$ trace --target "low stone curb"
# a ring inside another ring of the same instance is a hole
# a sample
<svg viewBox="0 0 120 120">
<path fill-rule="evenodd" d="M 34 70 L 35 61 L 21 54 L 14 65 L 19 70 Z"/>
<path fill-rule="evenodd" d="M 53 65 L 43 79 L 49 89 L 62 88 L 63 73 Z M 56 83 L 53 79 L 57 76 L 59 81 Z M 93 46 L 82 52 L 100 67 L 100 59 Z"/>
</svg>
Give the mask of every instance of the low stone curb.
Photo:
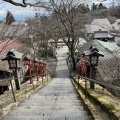
<svg viewBox="0 0 120 120">
<path fill-rule="evenodd" d="M 31 94 L 35 93 L 36 92 L 47 84 L 51 81 L 53 80 L 51 78 L 47 79 L 49 80 L 45 79 L 43 84 L 42 81 L 38 81 L 38 82 L 35 86 L 34 84 L 34 90 L 32 85 L 30 85 L 25 89 L 23 89 L 19 91 L 18 90 L 16 94 L 15 92 L 16 101 L 18 102 L 14 102 L 12 94 L 12 92 L 9 98 L 8 98 L 4 97 L 6 98 L 3 98 L 7 100 L 2 102 L 2 104 L 0 101 L 0 108 L 1 106 L 0 111 L 0 116 L 1 118 L 9 113 L 13 108 L 14 107 L 19 105 L 19 103 L 20 103 L 25 99 L 29 98 Z"/>
<path fill-rule="evenodd" d="M 97 120 L 102 120 L 97 113 L 96 109 L 93 107 L 89 101 L 90 100 L 85 99 L 85 95 L 78 89 L 77 83 L 74 83 L 77 81 L 72 80 L 72 82 L 76 89 L 76 91 L 78 94 L 84 105 L 86 110 L 87 110 L 90 115 L 91 117 L 92 115 L 92 119 Z"/>
<path fill-rule="evenodd" d="M 90 91 L 84 91 L 86 90 L 84 88 L 80 83 L 79 86 L 84 92 L 85 93 L 86 92 L 87 96 L 91 99 L 95 101 L 93 102 L 95 102 L 104 110 L 109 114 L 109 119 L 114 120 L 120 120 L 120 110 L 116 110 L 114 107 L 114 105 L 110 104 L 106 104 L 102 101 L 101 100 L 96 98 L 95 96 L 90 94 Z M 78 81 L 73 78 L 76 82 L 78 85 Z"/>
</svg>

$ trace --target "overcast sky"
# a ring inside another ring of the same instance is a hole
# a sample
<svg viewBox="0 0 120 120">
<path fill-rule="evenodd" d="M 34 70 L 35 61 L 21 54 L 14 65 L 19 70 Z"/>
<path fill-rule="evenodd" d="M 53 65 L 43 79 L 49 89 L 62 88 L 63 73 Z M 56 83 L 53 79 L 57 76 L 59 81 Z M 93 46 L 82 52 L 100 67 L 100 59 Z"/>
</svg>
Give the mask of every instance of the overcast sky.
<svg viewBox="0 0 120 120">
<path fill-rule="evenodd" d="M 35 9 L 33 7 L 29 7 L 29 6 L 24 8 L 22 7 L 15 6 L 10 4 L 11 3 L 1 2 L 0 7 L 0 17 L 5 16 L 7 11 L 8 10 L 12 12 L 14 16 L 15 15 L 18 15 L 23 16 L 24 14 L 28 14 L 28 15 L 32 14 L 32 16 L 35 12 Z M 113 1 L 113 0 L 90 0 L 86 0 L 88 4 L 88 2 L 88 1 L 92 1 L 90 2 L 89 2 L 90 6 L 93 2 L 97 4 L 98 4 L 102 1 L 105 1 L 101 3 L 105 4 L 107 6 L 111 6 Z M 42 9 L 41 11 L 40 9 L 41 14 L 45 13 L 46 12 Z M 26 0 L 29 2 L 35 1 L 33 0 Z M 18 1 L 19 2 L 23 0 L 15 0 L 13 1 Z M 1 1 L 3 0 L 0 0 Z M 115 1 L 117 0 L 114 0 Z"/>
<path fill-rule="evenodd" d="M 12 5 L 10 3 L 2 2 L 2 4 L 0 4 L 0 9 L 1 7 L 0 13 L 5 12 L 7 10 L 14 11 L 16 13 L 22 12 L 23 14 L 23 11 L 26 13 L 32 12 L 30 11 L 34 9 L 32 7 L 28 7 L 24 8 Z M 110 6 L 112 4 L 113 0 L 83 0 L 88 2 L 87 3 L 89 2 L 87 1 L 90 1 L 89 4 L 92 4 L 93 2 L 97 4 L 98 4 L 102 1 L 105 1 L 101 3 L 105 4 L 106 6 Z M 34 0 L 26 0 L 29 2 L 36 1 Z M 23 0 L 15 0 L 13 1 L 18 1 L 19 2 Z M 1 1 L 3 0 L 0 0 Z M 114 0 L 115 1 L 117 0 Z"/>
</svg>

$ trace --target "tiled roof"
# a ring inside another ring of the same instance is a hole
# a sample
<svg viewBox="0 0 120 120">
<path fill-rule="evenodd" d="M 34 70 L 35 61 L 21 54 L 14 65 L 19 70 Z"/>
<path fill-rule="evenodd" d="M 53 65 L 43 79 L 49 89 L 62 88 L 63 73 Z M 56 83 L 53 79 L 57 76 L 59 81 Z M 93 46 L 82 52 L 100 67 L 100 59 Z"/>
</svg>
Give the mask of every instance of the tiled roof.
<svg viewBox="0 0 120 120">
<path fill-rule="evenodd" d="M 97 25 L 107 30 L 112 30 L 112 26 L 107 18 L 102 18 L 104 19 L 94 19 L 91 24 L 92 25 Z"/>
<path fill-rule="evenodd" d="M 18 50 L 16 51 L 21 51 L 23 45 L 21 44 L 19 44 L 12 40 L 6 40 L 6 41 L 0 44 L 0 52 L 1 50 L 0 55 L 0 59 L 4 58 L 8 52 L 9 51 L 13 49 Z M 9 66 L 7 61 L 0 61 L 0 70 L 5 71 L 10 71 Z"/>
<path fill-rule="evenodd" d="M 94 33 L 96 31 L 101 31 L 99 30 L 104 31 L 108 31 L 108 30 L 98 25 L 87 25 L 85 26 L 86 28 L 86 33 Z"/>
<path fill-rule="evenodd" d="M 22 44 L 19 44 L 12 40 L 6 40 L 6 41 L 1 43 L 0 46 L 0 58 L 2 58 L 6 56 L 7 52 L 13 49 L 17 50 L 18 51 L 22 48 Z"/>
<path fill-rule="evenodd" d="M 105 79 L 107 78 L 107 80 L 110 78 L 112 78 L 113 74 L 114 73 L 115 73 L 118 66 L 118 65 L 116 61 L 117 59 L 115 57 L 115 50 L 119 50 L 120 52 L 120 48 L 116 46 L 114 48 L 113 46 L 115 45 L 112 45 L 109 43 L 104 42 L 100 41 L 100 42 L 96 40 L 92 40 L 92 41 L 86 43 L 79 47 L 78 46 L 78 50 L 79 54 L 85 53 L 83 52 L 89 50 L 89 49 L 93 44 L 97 49 L 98 47 L 98 49 L 104 56 L 105 57 L 100 57 L 99 59 L 99 63 L 97 67 L 99 72 L 102 77 L 102 80 L 106 81 Z"/>
<path fill-rule="evenodd" d="M 100 31 L 98 30 L 104 31 L 108 31 L 112 30 L 112 26 L 108 20 L 109 19 L 103 18 L 105 19 L 94 19 L 90 25 L 86 25 L 86 32 L 89 33 L 94 33 L 96 31 Z"/>
</svg>

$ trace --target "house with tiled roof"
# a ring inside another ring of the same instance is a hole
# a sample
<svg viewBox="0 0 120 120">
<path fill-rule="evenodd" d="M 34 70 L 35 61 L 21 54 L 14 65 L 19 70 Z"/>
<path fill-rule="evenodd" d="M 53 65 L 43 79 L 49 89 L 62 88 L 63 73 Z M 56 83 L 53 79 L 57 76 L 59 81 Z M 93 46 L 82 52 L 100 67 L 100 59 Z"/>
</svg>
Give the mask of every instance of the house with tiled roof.
<svg viewBox="0 0 120 120">
<path fill-rule="evenodd" d="M 85 33 L 86 37 L 88 37 L 90 39 L 97 39 L 102 41 L 106 41 L 107 43 L 107 41 L 112 39 L 114 37 L 108 33 L 112 30 L 113 30 L 112 26 L 108 20 L 109 19 L 105 18 L 103 19 L 95 19 L 90 23 L 92 24 L 84 26 L 86 27 L 86 29 Z"/>
<path fill-rule="evenodd" d="M 109 31 L 113 29 L 112 26 L 107 18 L 102 18 L 104 19 L 94 19 L 91 23 L 91 25 L 97 25 L 103 28 L 104 30 Z"/>
</svg>

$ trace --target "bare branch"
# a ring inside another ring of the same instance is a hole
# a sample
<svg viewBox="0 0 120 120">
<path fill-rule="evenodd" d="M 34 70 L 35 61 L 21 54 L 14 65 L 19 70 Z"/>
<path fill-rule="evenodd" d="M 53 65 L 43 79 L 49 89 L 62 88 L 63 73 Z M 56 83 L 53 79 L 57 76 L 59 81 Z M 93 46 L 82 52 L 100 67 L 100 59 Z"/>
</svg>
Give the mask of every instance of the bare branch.
<svg viewBox="0 0 120 120">
<path fill-rule="evenodd" d="M 50 8 L 48 7 L 48 3 L 46 6 L 46 2 L 41 2 L 40 0 L 37 2 L 34 3 L 30 2 L 32 3 L 28 2 L 30 3 L 26 2 L 26 0 L 22 0 L 22 2 L 16 2 L 13 0 L 3 0 L 1 1 L 7 2 L 13 5 L 18 6 L 24 7 L 31 6 L 37 6 L 46 8 Z"/>
<path fill-rule="evenodd" d="M 26 4 L 26 0 L 22 0 L 22 3 L 13 1 L 14 0 L 2 0 L 4 1 L 12 4 L 16 6 L 27 7 L 29 4 L 29 6 L 33 6 L 35 4 L 27 3 Z"/>
</svg>

